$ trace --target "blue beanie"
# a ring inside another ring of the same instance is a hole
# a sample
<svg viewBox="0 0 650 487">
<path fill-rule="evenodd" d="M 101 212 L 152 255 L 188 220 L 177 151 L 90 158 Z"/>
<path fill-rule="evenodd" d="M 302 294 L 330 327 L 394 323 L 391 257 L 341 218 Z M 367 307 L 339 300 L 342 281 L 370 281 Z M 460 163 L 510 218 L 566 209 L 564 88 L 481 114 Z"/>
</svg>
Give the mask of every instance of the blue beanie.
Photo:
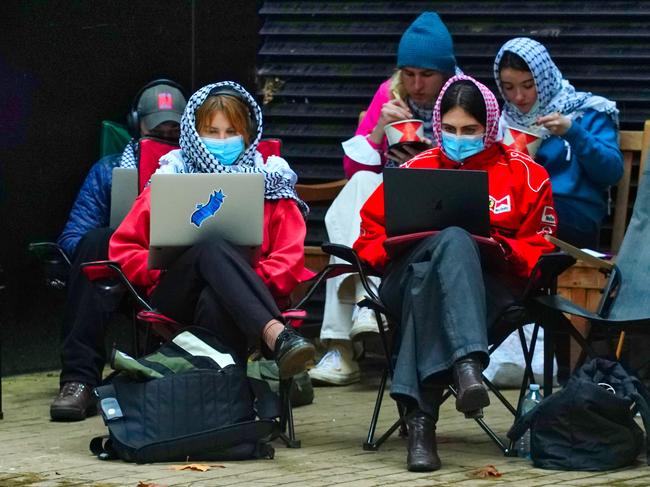
<svg viewBox="0 0 650 487">
<path fill-rule="evenodd" d="M 456 62 L 453 50 L 453 43 L 449 31 L 436 12 L 424 12 L 409 26 L 402 36 L 398 47 L 397 68 L 411 67 L 434 70 L 454 75 L 456 67 Z"/>
</svg>

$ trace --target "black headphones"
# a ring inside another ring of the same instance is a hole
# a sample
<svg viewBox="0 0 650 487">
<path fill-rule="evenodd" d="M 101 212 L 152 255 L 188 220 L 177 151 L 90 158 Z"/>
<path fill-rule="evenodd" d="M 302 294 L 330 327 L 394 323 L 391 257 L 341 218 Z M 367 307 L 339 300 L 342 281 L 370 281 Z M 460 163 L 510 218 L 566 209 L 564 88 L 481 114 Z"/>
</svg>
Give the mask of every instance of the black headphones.
<svg viewBox="0 0 650 487">
<path fill-rule="evenodd" d="M 169 79 L 161 78 L 152 81 L 143 86 L 136 94 L 132 102 L 130 110 L 126 117 L 126 122 L 128 131 L 131 136 L 136 139 L 139 139 L 141 135 L 140 130 L 140 117 L 138 111 L 138 105 L 141 97 L 145 91 L 155 86 L 162 85 L 167 85 L 179 90 L 185 99 L 185 92 L 182 86 L 178 83 Z"/>
<path fill-rule="evenodd" d="M 248 120 L 251 133 L 251 139 L 254 139 L 257 133 L 257 122 L 251 111 L 248 101 L 244 97 L 240 92 L 233 88 L 229 86 L 219 86 L 214 88 L 208 93 L 208 97 L 213 96 L 229 96 L 235 98 L 243 103 L 246 108 L 248 115 Z"/>
</svg>

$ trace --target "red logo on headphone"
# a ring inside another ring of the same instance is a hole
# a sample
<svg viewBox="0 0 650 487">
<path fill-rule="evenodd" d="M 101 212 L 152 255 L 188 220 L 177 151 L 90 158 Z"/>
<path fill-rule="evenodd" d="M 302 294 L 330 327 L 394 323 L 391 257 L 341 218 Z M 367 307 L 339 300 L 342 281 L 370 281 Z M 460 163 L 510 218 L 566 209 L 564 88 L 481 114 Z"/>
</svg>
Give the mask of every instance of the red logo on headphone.
<svg viewBox="0 0 650 487">
<path fill-rule="evenodd" d="M 162 92 L 158 94 L 158 110 L 171 110 L 173 107 L 173 102 L 172 93 Z"/>
</svg>

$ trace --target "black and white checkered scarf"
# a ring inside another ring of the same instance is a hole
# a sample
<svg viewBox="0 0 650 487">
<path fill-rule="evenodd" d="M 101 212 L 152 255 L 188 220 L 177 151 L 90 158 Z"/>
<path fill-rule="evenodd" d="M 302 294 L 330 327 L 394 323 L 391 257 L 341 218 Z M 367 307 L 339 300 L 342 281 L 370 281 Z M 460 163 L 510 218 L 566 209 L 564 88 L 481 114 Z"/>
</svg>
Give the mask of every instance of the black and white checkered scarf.
<svg viewBox="0 0 650 487">
<path fill-rule="evenodd" d="M 286 198 L 295 200 L 304 216 L 309 212 L 308 207 L 298 196 L 295 190 L 295 181 L 286 174 L 291 170 L 287 166 L 285 171 L 277 170 L 273 164 L 266 167 L 260 163 L 261 157 L 256 149 L 262 135 L 263 119 L 261 109 L 253 97 L 239 84 L 229 81 L 224 81 L 204 86 L 194 93 L 189 99 L 181 120 L 181 126 L 180 145 L 188 172 L 219 173 L 262 173 L 265 178 L 265 198 L 271 200 Z M 201 139 L 196 128 L 196 122 L 195 115 L 196 111 L 208 97 L 210 91 L 219 87 L 229 87 L 240 93 L 247 104 L 251 114 L 256 121 L 257 131 L 250 145 L 244 151 L 233 165 L 223 165 L 211 154 Z"/>
<path fill-rule="evenodd" d="M 124 149 L 121 156 L 120 163 L 120 167 L 125 168 L 137 168 L 137 154 L 138 142 L 136 139 L 132 138 L 127 144 Z"/>
<path fill-rule="evenodd" d="M 607 114 L 618 128 L 619 122 L 619 112 L 614 102 L 602 97 L 593 95 L 589 92 L 578 92 L 563 76 L 559 69 L 552 60 L 545 46 L 533 39 L 520 37 L 509 40 L 500 49 L 494 61 L 493 68 L 494 78 L 502 97 L 506 99 L 500 80 L 499 63 L 505 52 L 509 51 L 521 57 L 527 64 L 533 77 L 537 91 L 537 102 L 527 114 L 521 113 L 515 105 L 506 101 L 503 106 L 502 117 L 508 125 L 517 126 L 525 129 L 535 124 L 537 118 L 554 112 L 558 112 L 573 119 L 578 119 L 589 109 Z M 539 133 L 545 138 L 551 135 L 547 129 L 537 127 L 535 131 Z"/>
</svg>

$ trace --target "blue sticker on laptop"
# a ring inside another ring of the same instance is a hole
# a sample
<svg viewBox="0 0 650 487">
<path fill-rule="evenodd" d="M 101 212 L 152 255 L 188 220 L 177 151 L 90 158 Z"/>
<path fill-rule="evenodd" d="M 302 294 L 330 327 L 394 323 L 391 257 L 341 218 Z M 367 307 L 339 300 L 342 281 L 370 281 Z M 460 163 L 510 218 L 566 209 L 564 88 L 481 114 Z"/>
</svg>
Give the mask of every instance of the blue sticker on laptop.
<svg viewBox="0 0 650 487">
<path fill-rule="evenodd" d="M 203 222 L 217 213 L 221 207 L 226 196 L 221 189 L 219 191 L 215 191 L 211 194 L 207 205 L 199 204 L 196 205 L 197 210 L 194 211 L 191 217 L 191 221 L 196 227 L 200 227 Z"/>
</svg>

